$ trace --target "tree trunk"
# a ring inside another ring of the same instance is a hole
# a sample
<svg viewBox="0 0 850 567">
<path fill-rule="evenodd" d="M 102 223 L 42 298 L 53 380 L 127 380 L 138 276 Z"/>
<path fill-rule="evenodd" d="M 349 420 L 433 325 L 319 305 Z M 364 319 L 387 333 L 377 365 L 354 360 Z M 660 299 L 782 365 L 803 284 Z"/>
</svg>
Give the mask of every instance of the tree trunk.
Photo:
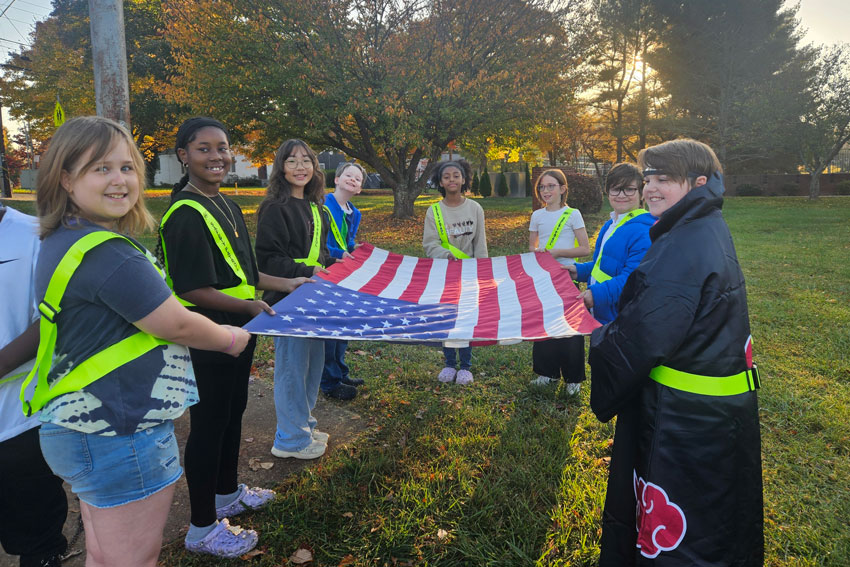
<svg viewBox="0 0 850 567">
<path fill-rule="evenodd" d="M 394 200 L 392 217 L 399 219 L 406 219 L 414 217 L 414 203 L 419 193 L 416 188 L 416 186 L 405 181 L 401 181 L 394 189 Z"/>
<path fill-rule="evenodd" d="M 819 198 L 820 186 L 820 179 L 822 167 L 811 174 L 810 184 L 809 189 L 809 200 L 816 200 Z"/>
</svg>

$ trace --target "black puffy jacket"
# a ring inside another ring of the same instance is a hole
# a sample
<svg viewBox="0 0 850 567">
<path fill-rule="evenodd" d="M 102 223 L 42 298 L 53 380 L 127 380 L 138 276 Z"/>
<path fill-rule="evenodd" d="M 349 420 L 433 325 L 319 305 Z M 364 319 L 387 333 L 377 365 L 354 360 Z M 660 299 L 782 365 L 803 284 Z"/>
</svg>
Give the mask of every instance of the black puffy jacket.
<svg viewBox="0 0 850 567">
<path fill-rule="evenodd" d="M 716 174 L 705 185 L 695 188 L 662 215 L 650 231 L 652 246 L 624 286 L 617 319 L 592 334 L 590 352 L 592 410 L 602 422 L 618 415 L 603 523 L 601 565 L 713 566 L 759 566 L 763 564 L 762 491 L 758 410 L 755 390 L 731 396 L 708 396 L 662 386 L 648 377 L 652 368 L 661 365 L 703 376 L 730 376 L 750 368 L 748 350 L 750 331 L 744 280 L 728 227 L 721 216 L 723 178 Z"/>
</svg>

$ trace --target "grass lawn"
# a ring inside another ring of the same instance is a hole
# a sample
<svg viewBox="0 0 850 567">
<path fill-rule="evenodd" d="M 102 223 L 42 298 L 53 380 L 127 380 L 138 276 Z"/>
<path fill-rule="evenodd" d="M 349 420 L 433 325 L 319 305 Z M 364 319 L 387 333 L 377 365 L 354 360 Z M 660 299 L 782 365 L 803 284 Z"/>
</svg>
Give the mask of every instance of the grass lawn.
<svg viewBox="0 0 850 567">
<path fill-rule="evenodd" d="M 250 565 L 281 566 L 300 546 L 313 550 L 316 565 L 435 566 L 520 565 L 575 566 L 596 564 L 612 424 L 599 424 L 588 408 L 589 389 L 573 400 L 560 389 L 531 387 L 530 346 L 486 347 L 474 350 L 474 386 L 441 385 L 434 379 L 442 364 L 441 351 L 424 347 L 352 342 L 348 358 L 354 375 L 367 379 L 362 395 L 347 405 L 369 422 L 367 432 L 355 442 L 324 457 L 298 476 L 282 479 L 277 502 L 267 510 L 240 518 L 240 524 L 260 530 L 262 554 L 250 560 Z M 833 197 L 811 203 L 801 198 L 737 198 L 728 200 L 724 209 L 747 281 L 756 358 L 762 372 L 761 401 L 767 565 L 773 567 L 850 565 L 850 338 L 850 197 Z M 378 246 L 415 255 L 421 254 L 421 224 L 426 209 L 437 197 L 433 194 L 417 200 L 416 221 L 390 220 L 391 197 L 360 197 L 354 201 L 363 212 L 362 238 Z M 491 256 L 526 251 L 529 199 L 483 199 Z M 164 550 L 162 564 L 182 566 L 243 565 L 243 560 L 226 561 L 186 555 L 175 545 Z M 270 380 L 271 341 L 261 340 L 256 364 L 261 377 Z M 260 197 L 238 196 L 251 228 Z M 585 219 L 589 234 L 595 235 L 604 219 L 605 212 Z M 161 216 L 167 199 L 151 198 L 150 209 Z M 11 205 L 32 211 L 32 203 Z"/>
</svg>

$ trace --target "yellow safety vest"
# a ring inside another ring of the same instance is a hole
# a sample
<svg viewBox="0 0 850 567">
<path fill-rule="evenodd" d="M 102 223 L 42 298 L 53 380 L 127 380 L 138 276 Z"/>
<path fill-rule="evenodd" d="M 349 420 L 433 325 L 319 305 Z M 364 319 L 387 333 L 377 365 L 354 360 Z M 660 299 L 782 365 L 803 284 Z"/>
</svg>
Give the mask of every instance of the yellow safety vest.
<svg viewBox="0 0 850 567">
<path fill-rule="evenodd" d="M 601 283 L 611 279 L 613 276 L 604 272 L 600 267 L 603 251 L 601 248 L 600 250 L 595 263 L 591 272 L 591 276 L 596 282 Z M 610 240 L 610 238 L 618 228 L 633 218 L 641 214 L 647 213 L 648 211 L 641 209 L 636 209 L 631 211 L 620 220 L 617 225 L 610 228 L 610 232 L 607 236 Z"/>
<path fill-rule="evenodd" d="M 238 299 L 253 300 L 255 296 L 255 288 L 247 283 L 247 278 L 238 260 L 230 242 L 220 224 L 208 210 L 198 202 L 190 199 L 185 199 L 174 202 L 162 218 L 159 231 L 167 284 L 173 290 L 173 283 L 168 264 L 166 248 L 163 232 L 163 228 L 173 212 L 182 206 L 188 206 L 199 212 L 224 259 L 235 275 L 241 282 L 237 285 L 229 288 L 219 289 L 220 292 Z M 185 306 L 193 306 L 193 304 L 177 296 L 178 301 Z"/>
<path fill-rule="evenodd" d="M 441 210 L 438 203 L 434 203 L 431 208 L 433 212 L 435 222 L 438 234 L 441 242 L 441 246 L 451 252 L 454 257 L 458 259 L 467 259 L 472 257 L 448 242 L 448 236 Z"/>
<path fill-rule="evenodd" d="M 330 210 L 327 206 L 323 205 L 323 208 L 327 214 L 330 228 L 335 240 L 340 248 L 345 252 L 348 250 L 347 243 L 343 237 L 339 228 Z M 315 227 L 314 229 L 314 239 L 315 237 Z M 312 245 L 311 247 L 311 254 L 312 252 Z"/>
<path fill-rule="evenodd" d="M 312 213 L 313 225 L 313 235 L 310 250 L 307 258 L 295 258 L 295 262 L 303 263 L 309 266 L 323 266 L 318 260 L 320 254 L 321 240 L 321 217 L 317 203 L 311 202 L 310 204 Z"/>
<path fill-rule="evenodd" d="M 56 316 L 61 312 L 61 302 L 69 282 L 85 256 L 90 250 L 111 239 L 123 239 L 144 253 L 156 268 L 155 259 L 145 250 L 121 235 L 106 231 L 96 231 L 83 236 L 70 247 L 57 266 L 48 284 L 44 299 L 39 303 L 40 319 L 40 336 L 35 365 L 22 384 L 20 395 L 24 414 L 30 416 L 41 409 L 50 400 L 60 395 L 79 390 L 116 369 L 161 345 L 169 344 L 169 342 L 141 331 L 135 333 L 95 353 L 49 385 L 47 378 L 52 365 L 57 336 Z M 26 390 L 29 384 L 37 375 L 37 381 L 31 400 L 26 400 Z"/>
<path fill-rule="evenodd" d="M 571 208 L 567 207 L 562 214 L 559 219 L 549 238 L 545 247 L 545 250 L 551 250 L 556 243 L 571 214 L 576 210 Z M 574 240 L 574 247 L 578 247 L 578 241 L 576 237 Z"/>
<path fill-rule="evenodd" d="M 678 370 L 665 366 L 659 366 L 652 369 L 650 373 L 650 378 L 661 384 L 674 389 L 707 396 L 729 396 L 757 390 L 761 387 L 759 374 L 755 364 L 752 368 L 734 375 L 721 377 L 697 375 Z"/>
</svg>

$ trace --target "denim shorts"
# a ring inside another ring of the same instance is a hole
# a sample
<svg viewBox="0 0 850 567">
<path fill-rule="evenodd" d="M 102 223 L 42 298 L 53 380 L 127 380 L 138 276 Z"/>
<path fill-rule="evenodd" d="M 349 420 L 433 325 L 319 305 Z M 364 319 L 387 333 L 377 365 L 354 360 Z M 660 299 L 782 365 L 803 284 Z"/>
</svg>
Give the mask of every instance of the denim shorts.
<svg viewBox="0 0 850 567">
<path fill-rule="evenodd" d="M 67 482 L 77 496 L 88 504 L 97 508 L 109 508 L 123 505 L 146 498 L 174 483 L 179 479 L 183 471 L 179 461 L 179 450 L 172 421 L 128 435 L 106 436 L 85 433 L 50 423 L 43 423 L 40 429 L 40 442 L 44 458 L 55 474 Z"/>
</svg>

